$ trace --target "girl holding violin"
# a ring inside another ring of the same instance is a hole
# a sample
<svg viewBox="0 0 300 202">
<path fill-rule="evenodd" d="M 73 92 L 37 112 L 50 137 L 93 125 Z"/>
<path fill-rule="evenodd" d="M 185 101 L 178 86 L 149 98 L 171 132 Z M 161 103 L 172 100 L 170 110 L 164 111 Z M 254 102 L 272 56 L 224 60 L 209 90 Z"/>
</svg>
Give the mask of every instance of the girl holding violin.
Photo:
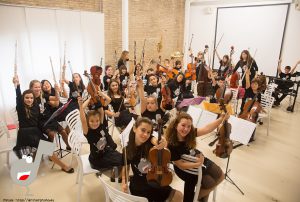
<svg viewBox="0 0 300 202">
<path fill-rule="evenodd" d="M 139 118 L 134 125 L 129 135 L 129 139 L 128 144 L 125 149 L 127 158 L 126 159 L 128 164 L 130 164 L 132 169 L 133 175 L 130 179 L 130 185 L 129 187 L 131 194 L 143 197 L 146 197 L 149 201 L 162 202 L 168 200 L 168 201 L 181 202 L 182 200 L 182 194 L 178 191 L 169 186 L 158 187 L 154 187 L 149 184 L 146 176 L 151 165 L 149 161 L 149 153 L 150 149 L 154 147 L 159 150 L 160 150 L 167 146 L 167 142 L 163 137 L 159 143 L 158 143 L 156 138 L 151 135 L 153 131 L 153 126 L 152 121 L 147 118 Z M 128 174 L 123 167 L 122 174 L 122 188 L 124 192 L 128 192 L 126 177 Z"/>
<path fill-rule="evenodd" d="M 59 88 L 57 84 L 55 84 L 55 90 L 52 86 L 51 83 L 47 80 L 41 80 L 43 96 L 46 102 L 45 105 L 45 109 L 42 115 L 42 122 L 45 123 L 58 108 L 62 106 L 62 102 L 61 104 L 58 97 L 59 92 Z M 66 109 L 65 111 L 44 126 L 43 125 L 43 130 L 48 136 L 50 141 L 53 142 L 55 136 L 57 131 L 62 137 L 62 138 L 66 145 L 66 150 L 71 150 L 71 149 L 68 143 L 68 135 L 66 131 L 58 122 L 60 122 L 64 121 L 67 114 L 67 113 Z"/>
<path fill-rule="evenodd" d="M 222 123 L 223 119 L 228 119 L 230 115 L 222 115 L 216 120 L 212 122 L 201 128 L 194 128 L 192 121 L 192 117 L 188 114 L 184 112 L 180 112 L 174 120 L 169 125 L 166 130 L 165 136 L 168 143 L 168 147 L 171 152 L 171 161 L 173 161 L 174 165 L 175 172 L 179 178 L 184 181 L 184 202 L 189 202 L 193 201 L 195 187 L 197 183 L 198 176 L 185 172 L 184 170 L 198 167 L 202 166 L 202 177 L 201 188 L 198 199 L 202 201 L 207 201 L 209 193 L 224 179 L 224 174 L 219 166 L 207 158 L 204 157 L 203 154 L 196 149 L 196 137 L 208 134 L 218 127 Z M 197 162 L 189 162 L 185 161 L 180 157 L 184 154 L 191 155 L 197 157 Z"/>
<path fill-rule="evenodd" d="M 118 69 L 123 65 L 127 66 L 126 65 L 127 61 L 129 61 L 129 51 L 123 50 L 125 51 L 122 51 L 120 58 L 118 61 Z"/>
<path fill-rule="evenodd" d="M 107 109 L 105 111 L 106 114 L 111 117 L 115 117 L 115 123 L 117 127 L 124 127 L 128 125 L 132 118 L 136 118 L 137 116 L 134 111 L 131 108 L 127 110 L 124 104 L 124 94 L 122 94 L 120 90 L 119 83 L 117 80 L 112 79 L 109 84 L 108 92 L 108 96 L 109 96 L 111 100 L 110 104 L 112 107 L 113 111 L 111 111 Z"/>
<path fill-rule="evenodd" d="M 233 70 L 233 73 L 231 74 L 235 73 L 240 67 L 242 70 L 242 75 L 244 75 L 246 68 L 250 69 L 250 80 L 252 80 L 256 76 L 258 69 L 258 67 L 255 60 L 252 58 L 248 50 L 243 50 L 240 56 L 240 59 Z M 246 79 L 244 78 L 242 82 L 242 87 L 245 88 L 246 86 Z"/>
<path fill-rule="evenodd" d="M 171 92 L 172 98 L 178 98 L 178 100 L 182 100 L 184 98 L 188 98 L 193 97 L 193 96 L 191 92 L 191 83 L 187 83 L 183 73 L 179 73 L 175 78 L 169 81 L 168 86 L 170 88 Z"/>
</svg>

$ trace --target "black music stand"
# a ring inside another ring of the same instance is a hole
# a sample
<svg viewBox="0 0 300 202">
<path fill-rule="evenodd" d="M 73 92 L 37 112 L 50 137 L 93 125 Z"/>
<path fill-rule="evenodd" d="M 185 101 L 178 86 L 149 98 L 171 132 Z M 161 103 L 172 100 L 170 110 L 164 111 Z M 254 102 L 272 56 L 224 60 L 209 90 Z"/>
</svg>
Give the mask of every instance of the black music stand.
<svg viewBox="0 0 300 202">
<path fill-rule="evenodd" d="M 60 140 L 61 136 L 62 135 L 58 134 L 57 133 L 58 137 L 59 148 L 52 153 L 56 153 L 58 157 L 58 158 L 62 159 L 63 158 L 69 154 L 71 153 L 71 151 L 64 149 L 63 150 L 61 146 L 61 142 Z M 53 170 L 53 166 L 54 168 L 55 163 L 53 163 L 52 168 Z M 62 153 L 66 152 L 65 153 L 65 154 Z"/>
<path fill-rule="evenodd" d="M 227 161 L 226 169 L 225 174 L 225 180 L 226 180 L 236 187 L 241 193 L 243 196 L 244 194 L 244 193 L 240 188 L 228 175 L 231 170 L 232 169 L 228 169 L 229 166 L 230 156 L 229 154 Z"/>
</svg>

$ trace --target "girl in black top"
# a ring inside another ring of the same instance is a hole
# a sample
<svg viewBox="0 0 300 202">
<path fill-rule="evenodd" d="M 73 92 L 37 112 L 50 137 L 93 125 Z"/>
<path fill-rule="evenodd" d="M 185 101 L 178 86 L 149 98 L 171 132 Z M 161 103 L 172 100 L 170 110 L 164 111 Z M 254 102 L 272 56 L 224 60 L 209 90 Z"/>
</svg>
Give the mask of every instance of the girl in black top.
<svg viewBox="0 0 300 202">
<path fill-rule="evenodd" d="M 103 78 L 104 90 L 107 91 L 108 89 L 108 87 L 109 83 L 113 76 L 113 70 L 111 66 L 110 65 L 106 65 L 105 70 L 105 76 L 103 76 Z"/>
<path fill-rule="evenodd" d="M 77 98 L 78 96 L 82 96 L 83 93 L 86 88 L 83 82 L 81 75 L 78 73 L 73 73 L 72 77 L 72 81 L 67 80 L 65 76 L 65 72 L 66 66 L 63 66 L 63 70 L 62 75 L 63 80 L 68 86 L 70 90 L 69 93 L 69 99 L 73 98 L 74 102 L 77 103 Z"/>
<path fill-rule="evenodd" d="M 111 168 L 115 166 L 122 166 L 122 154 L 116 151 L 117 145 L 113 140 L 107 129 L 101 124 L 100 119 L 100 112 L 96 110 L 92 110 L 88 112 L 86 117 L 84 110 L 82 98 L 79 96 L 78 100 L 80 111 L 80 116 L 82 124 L 83 133 L 87 139 L 90 146 L 90 150 L 89 161 L 92 168 L 99 170 L 103 168 Z M 89 102 L 90 98 L 86 101 Z"/>
<path fill-rule="evenodd" d="M 242 70 L 242 74 L 243 76 L 246 69 L 247 68 L 251 68 L 250 72 L 250 80 L 252 80 L 255 76 L 258 70 L 258 67 L 255 61 L 251 56 L 248 50 L 243 50 L 241 54 L 239 62 L 236 65 L 233 71 L 234 74 L 240 67 Z M 242 85 L 245 89 L 246 85 L 246 82 L 245 77 L 242 82 Z M 251 64 L 251 67 L 250 66 Z"/>
<path fill-rule="evenodd" d="M 230 64 L 229 56 L 228 55 L 224 55 L 222 59 L 221 58 L 216 49 L 215 51 L 217 56 L 220 62 L 220 66 L 218 70 L 218 76 L 222 77 L 226 77 L 229 72 L 229 69 L 231 65 Z"/>
<path fill-rule="evenodd" d="M 124 90 L 127 86 L 127 82 L 129 81 L 129 75 L 127 71 L 127 67 L 124 65 L 122 65 L 119 69 L 120 73 L 119 71 L 120 77 L 120 88 L 123 92 Z"/>
<path fill-rule="evenodd" d="M 161 119 L 162 118 L 163 118 L 165 114 L 165 110 L 160 103 L 160 108 L 158 104 L 157 98 L 153 96 L 149 96 L 146 98 L 144 94 L 143 83 L 141 79 L 138 79 L 137 84 L 138 85 L 137 88 L 138 94 L 140 98 L 141 102 L 141 116 L 149 118 L 153 123 L 156 123 L 157 115 L 159 115 Z"/>
<path fill-rule="evenodd" d="M 110 103 L 113 109 L 113 111 L 107 110 L 105 110 L 105 112 L 108 116 L 113 117 L 115 117 L 115 125 L 118 127 L 124 127 L 128 125 L 132 118 L 136 118 L 137 116 L 131 108 L 127 110 L 124 104 L 124 96 L 122 95 L 120 90 L 118 81 L 114 80 L 110 80 L 112 81 L 109 84 L 108 95 L 111 99 L 111 101 Z"/>
<path fill-rule="evenodd" d="M 148 155 L 149 151 L 152 147 L 156 145 L 157 149 L 163 149 L 166 145 L 164 137 L 158 146 L 157 143 L 157 139 L 153 138 L 152 134 L 153 126 L 151 121 L 147 118 L 139 118 L 136 122 L 131 131 L 129 135 L 129 140 L 125 150 L 127 158 L 127 163 L 131 165 L 131 168 L 134 176 L 130 178 L 130 185 L 129 187 L 131 194 L 143 197 L 146 197 L 149 201 L 162 202 L 168 199 L 171 201 L 182 201 L 182 195 L 180 192 L 173 189 L 169 186 L 157 188 L 150 186 L 147 181 L 146 176 L 147 172 L 151 165 L 148 159 Z M 127 188 L 125 170 L 123 167 L 122 178 L 122 188 L 124 192 L 127 192 Z"/>
<path fill-rule="evenodd" d="M 185 98 L 189 98 L 193 97 L 191 90 L 191 85 L 189 82 L 187 85 L 186 80 L 183 74 L 184 73 L 179 73 L 176 77 L 168 82 L 168 87 L 170 88 L 172 96 L 172 98 L 179 98 L 176 100 L 181 100 Z"/>
<path fill-rule="evenodd" d="M 222 122 L 224 118 L 228 119 L 229 115 L 222 116 L 213 122 L 201 128 L 194 128 L 192 124 L 192 119 L 190 115 L 182 111 L 170 124 L 167 128 L 165 135 L 168 143 L 168 147 L 171 152 L 171 160 L 174 164 L 175 173 L 179 176 L 178 177 L 184 181 L 184 202 L 189 202 L 193 201 L 195 187 L 197 183 L 198 177 L 197 175 L 189 174 L 183 170 L 188 169 L 199 167 L 204 165 L 206 168 L 202 167 L 203 175 L 202 177 L 201 188 L 199 195 L 199 199 L 202 201 L 207 201 L 209 193 L 224 179 L 224 174 L 220 168 L 214 163 L 202 155 L 201 152 L 197 152 L 196 147 L 196 137 L 208 134 L 218 127 Z M 185 154 L 191 155 L 199 158 L 196 162 L 188 162 L 181 159 L 181 155 Z"/>
<path fill-rule="evenodd" d="M 156 75 L 152 74 L 153 75 L 149 75 L 148 78 L 149 80 L 148 85 L 145 85 L 144 90 L 147 94 L 148 96 L 152 95 L 158 98 L 161 98 L 161 94 L 160 89 L 161 91 L 161 85 L 158 81 L 158 77 Z"/>
<path fill-rule="evenodd" d="M 249 99 L 253 99 L 257 94 L 257 101 L 260 102 L 261 100 L 261 95 L 259 91 L 259 80 L 255 78 L 250 81 L 250 72 L 247 68 L 245 78 L 246 79 L 245 94 L 242 100 L 240 111 L 241 110 L 240 114 L 241 112 L 242 114 L 245 103 Z"/>
<path fill-rule="evenodd" d="M 125 50 L 124 50 L 121 55 L 120 59 L 118 61 L 118 69 L 123 65 L 127 66 L 126 65 L 126 62 L 129 61 L 129 52 Z"/>
<path fill-rule="evenodd" d="M 42 132 L 41 127 L 41 122 L 40 124 L 41 118 L 40 107 L 38 103 L 36 102 L 35 95 L 40 87 L 38 87 L 39 82 L 30 82 L 30 86 L 34 85 L 35 92 L 32 90 L 28 90 L 24 91 L 22 96 L 21 93 L 20 86 L 18 77 L 17 76 L 13 78 L 13 82 L 16 88 L 16 96 L 17 94 L 16 102 L 17 106 L 16 107 L 18 115 L 19 124 L 19 128 L 17 138 L 17 143 L 14 148 L 19 158 L 22 158 L 18 152 L 22 147 L 28 146 L 38 148 L 38 146 L 40 139 L 45 140 L 46 139 Z M 69 167 L 62 162 L 54 155 L 50 156 L 50 158 L 53 162 L 60 166 L 64 172 L 69 173 L 73 173 L 74 169 Z"/>
<path fill-rule="evenodd" d="M 54 89 L 51 84 L 48 80 L 42 80 L 41 82 L 42 86 L 43 98 L 46 100 L 45 109 L 42 115 L 42 120 L 43 130 L 48 136 L 50 141 L 53 141 L 57 131 L 60 135 L 61 134 L 62 138 L 66 145 L 66 149 L 69 150 L 71 149 L 68 143 L 68 135 L 64 128 L 57 122 L 60 122 L 65 121 L 65 118 L 67 114 L 67 111 L 65 111 L 51 121 L 46 125 L 44 127 L 44 124 L 58 108 L 62 106 L 62 102 L 61 104 L 58 97 L 59 88 L 56 84 Z"/>
</svg>

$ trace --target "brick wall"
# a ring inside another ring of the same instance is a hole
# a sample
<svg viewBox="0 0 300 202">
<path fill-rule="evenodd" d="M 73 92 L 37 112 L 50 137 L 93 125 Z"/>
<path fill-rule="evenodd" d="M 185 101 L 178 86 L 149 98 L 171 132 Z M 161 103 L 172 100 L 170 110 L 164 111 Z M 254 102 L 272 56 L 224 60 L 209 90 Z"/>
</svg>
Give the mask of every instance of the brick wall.
<svg viewBox="0 0 300 202">
<path fill-rule="evenodd" d="M 143 42 L 146 37 L 146 43 L 145 54 L 146 62 L 151 58 L 157 58 L 159 54 L 164 58 L 169 57 L 175 50 L 182 50 L 184 27 L 184 0 L 129 0 L 129 45 L 130 57 L 133 58 L 133 42 L 137 41 L 137 59 L 140 60 Z M 105 16 L 105 56 L 107 64 L 114 64 L 114 51 L 117 50 L 117 57 L 119 57 L 122 50 L 122 0 L 55 0 L 0 0 L 0 3 L 11 4 L 15 4 L 44 7 L 71 9 L 89 11 L 94 11 L 98 12 L 102 10 Z M 161 53 L 157 53 L 157 43 L 160 42 L 162 36 L 162 48 Z"/>
<path fill-rule="evenodd" d="M 144 39 L 146 38 L 145 57 L 145 61 L 146 63 L 152 58 L 158 59 L 158 55 L 162 55 L 162 59 L 166 58 L 170 58 L 170 56 L 174 51 L 183 49 L 184 21 L 184 11 L 185 1 L 183 0 L 129 0 L 129 47 L 130 55 L 133 55 L 134 40 L 137 44 L 137 58 L 139 62 Z M 160 53 L 158 53 L 157 48 L 157 43 L 161 42 L 160 41 L 162 37 L 162 48 Z"/>
</svg>

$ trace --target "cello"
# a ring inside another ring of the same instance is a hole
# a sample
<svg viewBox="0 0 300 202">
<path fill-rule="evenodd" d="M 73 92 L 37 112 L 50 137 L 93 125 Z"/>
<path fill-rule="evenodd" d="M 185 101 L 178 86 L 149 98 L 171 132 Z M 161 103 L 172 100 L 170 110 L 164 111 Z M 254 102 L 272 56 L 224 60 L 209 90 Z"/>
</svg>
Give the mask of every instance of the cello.
<svg viewBox="0 0 300 202">
<path fill-rule="evenodd" d="M 221 128 L 219 129 L 217 134 L 218 138 L 218 142 L 216 146 L 216 149 L 213 151 L 216 155 L 217 156 L 221 158 L 225 158 L 229 157 L 232 151 L 233 147 L 233 143 L 230 139 L 229 137 L 231 132 L 231 125 L 227 120 L 223 120 L 223 122 Z M 227 110 L 225 104 L 225 98 L 226 86 L 223 91 L 223 96 L 219 100 L 220 105 L 220 109 L 224 111 L 225 115 L 227 112 Z"/>
<path fill-rule="evenodd" d="M 88 93 L 91 95 L 90 105 L 92 106 L 98 104 L 96 103 L 101 103 L 102 106 L 105 106 L 105 101 L 99 94 L 101 82 L 100 80 L 100 76 L 102 73 L 102 68 L 98 66 L 93 66 L 90 68 L 91 75 L 89 74 L 88 74 L 86 70 L 85 70 L 83 75 L 87 77 L 89 81 L 87 88 Z M 91 76 L 92 75 L 93 79 Z"/>
<path fill-rule="evenodd" d="M 251 122 L 256 123 L 260 112 L 262 111 L 262 107 L 260 103 L 257 100 L 257 98 L 259 94 L 259 91 L 254 97 L 252 100 L 248 100 L 245 104 L 243 110 L 243 111 L 239 116 L 239 118 L 241 118 L 245 120 L 247 120 Z"/>
<path fill-rule="evenodd" d="M 169 163 L 171 158 L 171 154 L 169 150 L 166 148 L 159 150 L 155 148 L 151 148 L 149 152 L 149 160 L 151 163 L 151 167 L 148 172 L 146 177 L 149 185 L 159 188 L 160 187 L 168 186 L 172 181 L 172 173 L 169 171 L 168 164 Z M 162 119 L 160 119 L 156 122 L 158 122 L 158 142 L 160 142 L 162 133 L 162 127 L 163 123 Z"/>
</svg>

